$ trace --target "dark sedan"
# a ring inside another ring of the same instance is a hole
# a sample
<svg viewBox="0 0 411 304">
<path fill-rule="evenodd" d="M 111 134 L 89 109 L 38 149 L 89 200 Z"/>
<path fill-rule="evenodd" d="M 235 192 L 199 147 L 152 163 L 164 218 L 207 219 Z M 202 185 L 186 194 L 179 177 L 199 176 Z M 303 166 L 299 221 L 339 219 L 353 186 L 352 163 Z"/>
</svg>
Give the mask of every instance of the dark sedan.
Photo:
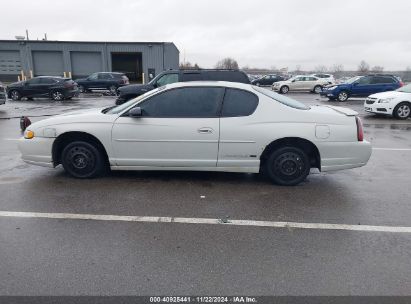
<svg viewBox="0 0 411 304">
<path fill-rule="evenodd" d="M 77 85 L 72 79 L 53 76 L 41 76 L 39 77 L 35 77 L 29 80 L 14 83 L 10 84 L 7 88 L 7 94 L 13 101 L 17 101 L 24 97 L 31 99 L 35 97 L 41 97 L 50 98 L 56 101 L 61 101 L 65 99 L 70 99 L 78 94 L 78 90 Z"/>
<path fill-rule="evenodd" d="M 262 86 L 271 86 L 274 82 L 283 81 L 285 80 L 285 78 L 281 76 L 274 74 L 269 74 L 271 75 L 266 75 L 260 78 L 256 79 L 255 79 L 251 82 L 253 85 Z"/>
<path fill-rule="evenodd" d="M 78 79 L 75 80 L 79 87 L 81 93 L 89 92 L 93 90 L 108 90 L 114 95 L 116 95 L 118 88 L 129 84 L 129 80 L 127 76 L 123 73 L 115 72 L 98 72 L 94 73 L 86 78 Z"/>
</svg>

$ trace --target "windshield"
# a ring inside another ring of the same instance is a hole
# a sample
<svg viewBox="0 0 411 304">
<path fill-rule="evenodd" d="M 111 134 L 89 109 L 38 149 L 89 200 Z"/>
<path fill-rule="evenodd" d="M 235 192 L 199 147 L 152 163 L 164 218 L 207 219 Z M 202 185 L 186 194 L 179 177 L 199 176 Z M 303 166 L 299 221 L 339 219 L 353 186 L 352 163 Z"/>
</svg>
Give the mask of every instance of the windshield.
<svg viewBox="0 0 411 304">
<path fill-rule="evenodd" d="M 411 84 L 407 84 L 409 85 L 406 85 L 397 89 L 396 91 L 400 92 L 411 93 Z"/>
<path fill-rule="evenodd" d="M 164 85 L 163 87 L 152 90 L 146 93 L 128 101 L 120 105 L 110 108 L 103 110 L 103 113 L 108 114 L 118 114 L 122 112 L 128 108 L 132 105 L 139 102 L 147 97 L 152 95 L 165 88 Z"/>
<path fill-rule="evenodd" d="M 357 76 L 352 78 L 351 78 L 345 81 L 345 83 L 351 84 L 355 82 L 356 81 L 361 78 L 361 76 Z"/>
<path fill-rule="evenodd" d="M 261 88 L 253 85 L 253 89 L 281 103 L 285 105 L 296 109 L 304 110 L 308 110 L 311 108 L 304 104 L 291 98 L 279 94 L 267 89 Z"/>
</svg>

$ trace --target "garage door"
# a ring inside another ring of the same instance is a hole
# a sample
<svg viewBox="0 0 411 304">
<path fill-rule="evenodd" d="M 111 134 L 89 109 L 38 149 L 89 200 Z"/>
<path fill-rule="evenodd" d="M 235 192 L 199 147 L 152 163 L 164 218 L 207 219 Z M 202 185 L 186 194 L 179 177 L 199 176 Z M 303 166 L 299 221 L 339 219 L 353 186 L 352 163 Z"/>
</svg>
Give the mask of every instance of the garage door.
<svg viewBox="0 0 411 304">
<path fill-rule="evenodd" d="M 22 68 L 20 58 L 20 52 L 18 51 L 0 51 L 0 74 L 5 75 L 15 75 L 19 74 Z"/>
<path fill-rule="evenodd" d="M 35 76 L 63 76 L 64 69 L 63 68 L 63 56 L 62 52 L 56 51 L 33 51 L 32 54 L 33 58 L 34 72 Z"/>
<path fill-rule="evenodd" d="M 100 52 L 71 52 L 71 58 L 72 72 L 73 78 L 82 77 L 88 76 L 93 73 L 102 71 L 102 57 Z"/>
</svg>

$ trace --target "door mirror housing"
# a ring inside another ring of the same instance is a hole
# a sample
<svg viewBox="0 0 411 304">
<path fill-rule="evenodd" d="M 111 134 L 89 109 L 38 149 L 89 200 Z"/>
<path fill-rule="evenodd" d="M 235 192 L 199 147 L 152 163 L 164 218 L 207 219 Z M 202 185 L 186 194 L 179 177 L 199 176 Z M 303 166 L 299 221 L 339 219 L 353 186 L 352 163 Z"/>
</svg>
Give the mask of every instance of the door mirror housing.
<svg viewBox="0 0 411 304">
<path fill-rule="evenodd" d="M 142 109 L 139 107 L 135 107 L 128 112 L 128 116 L 134 118 L 138 118 L 142 116 Z"/>
<path fill-rule="evenodd" d="M 296 79 L 295 79 L 290 82 L 296 82 Z"/>
</svg>

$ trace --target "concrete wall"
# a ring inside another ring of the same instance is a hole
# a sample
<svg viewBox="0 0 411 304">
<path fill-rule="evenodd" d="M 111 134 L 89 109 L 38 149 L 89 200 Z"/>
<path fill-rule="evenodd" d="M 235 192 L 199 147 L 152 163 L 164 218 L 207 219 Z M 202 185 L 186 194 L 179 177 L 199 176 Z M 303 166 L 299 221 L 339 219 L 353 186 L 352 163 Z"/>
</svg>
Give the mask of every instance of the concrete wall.
<svg viewBox="0 0 411 304">
<path fill-rule="evenodd" d="M 88 52 L 96 54 L 101 57 L 101 71 L 112 71 L 111 53 L 129 52 L 142 54 L 142 64 L 143 72 L 147 75 L 149 69 L 155 69 L 156 74 L 168 69 L 178 69 L 179 63 L 179 51 L 173 43 L 161 42 L 149 42 L 145 43 L 133 42 L 81 42 L 59 41 L 36 41 L 0 40 L 0 66 L 2 61 L 7 61 L 11 50 L 20 53 L 20 62 L 21 68 L 26 76 L 30 76 L 30 71 L 33 71 L 34 75 L 40 75 L 36 70 L 36 59 L 33 59 L 33 55 L 43 57 L 46 52 L 50 52 L 49 54 L 61 53 L 62 62 L 55 63 L 56 58 L 53 57 L 54 64 L 62 67 L 56 67 L 53 71 L 64 69 L 60 72 L 73 72 L 72 57 L 72 52 Z M 11 73 L 0 67 L 0 79 L 5 79 L 10 77 L 17 78 L 17 72 Z M 83 73 L 89 70 L 89 74 L 95 72 L 96 62 L 90 62 L 90 66 L 83 67 Z M 38 72 L 45 72 L 43 68 Z"/>
</svg>

